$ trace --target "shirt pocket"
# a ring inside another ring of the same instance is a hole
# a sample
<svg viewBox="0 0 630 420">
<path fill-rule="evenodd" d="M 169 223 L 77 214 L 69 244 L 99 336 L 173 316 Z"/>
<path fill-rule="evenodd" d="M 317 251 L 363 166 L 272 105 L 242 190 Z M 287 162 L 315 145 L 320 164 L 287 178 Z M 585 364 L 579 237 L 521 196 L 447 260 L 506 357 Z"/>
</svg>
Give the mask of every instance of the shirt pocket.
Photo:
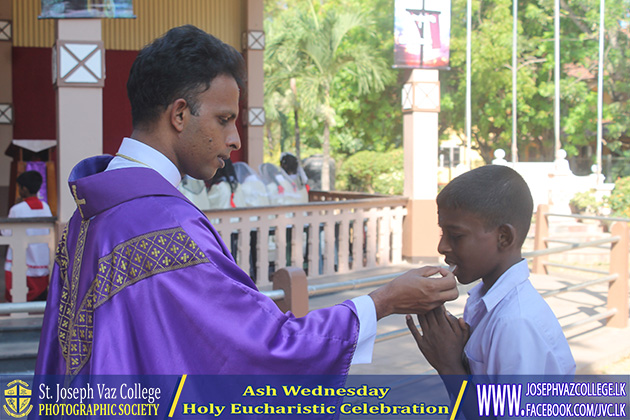
<svg viewBox="0 0 630 420">
<path fill-rule="evenodd" d="M 482 357 L 467 349 L 464 352 L 467 359 L 471 374 L 476 375 L 482 374 L 487 374 L 487 366 Z"/>
</svg>

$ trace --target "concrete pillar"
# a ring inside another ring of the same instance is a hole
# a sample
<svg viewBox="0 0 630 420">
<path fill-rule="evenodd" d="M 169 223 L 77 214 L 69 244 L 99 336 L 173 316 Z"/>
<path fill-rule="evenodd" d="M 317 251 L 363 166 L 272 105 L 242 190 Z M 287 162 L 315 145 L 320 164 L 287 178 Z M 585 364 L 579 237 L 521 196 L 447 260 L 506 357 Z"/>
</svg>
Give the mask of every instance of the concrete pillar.
<svg viewBox="0 0 630 420">
<path fill-rule="evenodd" d="M 404 222 L 403 233 L 403 258 L 413 263 L 424 263 L 433 264 L 438 262 L 439 256 L 437 249 L 440 233 L 437 223 L 437 209 L 435 198 L 437 194 L 438 138 L 438 116 L 440 105 L 439 70 L 413 69 L 407 81 L 404 85 L 402 94 L 403 118 L 404 174 L 404 195 L 409 197 L 408 212 Z"/>
<path fill-rule="evenodd" d="M 263 161 L 263 145 L 265 117 L 264 108 L 264 75 L 263 66 L 265 39 L 263 20 L 263 0 L 246 0 L 247 18 L 246 30 L 243 34 L 242 47 L 246 52 L 248 86 L 247 99 L 247 115 L 242 116 L 246 124 L 247 140 L 246 159 L 249 165 L 256 170 Z"/>
<path fill-rule="evenodd" d="M 615 222 L 612 226 L 611 231 L 611 235 L 620 237 L 619 241 L 611 245 L 610 262 L 609 270 L 611 274 L 618 274 L 617 279 L 609 284 L 607 304 L 607 309 L 615 309 L 618 311 L 607 322 L 606 327 L 625 328 L 628 324 L 629 309 L 628 290 L 628 279 L 629 265 L 628 256 L 630 245 L 630 239 L 628 229 L 628 224 L 625 222 Z"/>
<path fill-rule="evenodd" d="M 9 146 L 13 138 L 12 71 L 13 21 L 12 8 L 12 1 L 0 1 L 0 216 L 5 217 L 8 211 L 11 158 L 5 155 L 4 152 Z"/>
<path fill-rule="evenodd" d="M 543 250 L 547 248 L 547 240 L 549 236 L 549 222 L 546 214 L 549 213 L 549 206 L 545 204 L 541 204 L 537 206 L 536 218 L 534 248 L 535 251 Z M 541 255 L 533 258 L 532 267 L 532 273 L 537 274 L 548 274 L 546 263 L 548 259 L 548 255 Z"/>
<path fill-rule="evenodd" d="M 57 158 L 57 169 L 59 190 L 58 217 L 61 222 L 68 221 L 76 207 L 74 200 L 67 185 L 69 175 L 73 167 L 84 158 L 102 154 L 103 113 L 102 92 L 105 77 L 104 62 L 105 57 L 101 32 L 101 19 L 60 19 L 55 21 L 56 43 L 53 49 L 53 79 L 56 90 L 57 110 L 57 137 L 58 141 Z"/>
</svg>

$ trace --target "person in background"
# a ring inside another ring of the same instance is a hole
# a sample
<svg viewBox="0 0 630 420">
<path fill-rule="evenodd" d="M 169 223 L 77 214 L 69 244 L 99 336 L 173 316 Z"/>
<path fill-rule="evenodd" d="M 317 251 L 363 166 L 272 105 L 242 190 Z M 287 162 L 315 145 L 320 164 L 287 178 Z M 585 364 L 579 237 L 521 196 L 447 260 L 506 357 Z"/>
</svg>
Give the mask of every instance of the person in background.
<svg viewBox="0 0 630 420">
<path fill-rule="evenodd" d="M 245 199 L 235 172 L 234 166 L 230 159 L 226 159 L 224 167 L 218 169 L 213 178 L 207 182 L 207 194 L 210 205 L 209 209 L 224 209 L 242 207 L 246 206 Z"/>
<path fill-rule="evenodd" d="M 281 167 L 296 185 L 298 188 L 302 188 L 306 187 L 308 192 L 309 188 L 307 184 L 307 180 L 308 180 L 304 171 L 299 164 L 298 159 L 291 153 L 286 152 L 281 155 L 280 165 Z"/>
<path fill-rule="evenodd" d="M 10 207 L 8 218 L 23 218 L 52 217 L 51 211 L 47 203 L 39 199 L 37 195 L 43 182 L 42 175 L 36 171 L 26 171 L 19 175 L 16 180 L 18 191 L 22 201 Z M 46 301 L 49 278 L 50 250 L 46 243 L 28 244 L 26 257 L 27 263 L 26 273 L 28 290 L 27 301 Z M 5 298 L 8 303 L 13 301 L 11 292 L 12 286 L 12 267 L 13 251 L 9 247 L 5 262 Z M 49 229 L 34 229 L 27 229 L 27 235 L 33 236 L 49 234 Z M 1 232 L 3 236 L 11 236 L 12 231 L 6 229 Z"/>
</svg>

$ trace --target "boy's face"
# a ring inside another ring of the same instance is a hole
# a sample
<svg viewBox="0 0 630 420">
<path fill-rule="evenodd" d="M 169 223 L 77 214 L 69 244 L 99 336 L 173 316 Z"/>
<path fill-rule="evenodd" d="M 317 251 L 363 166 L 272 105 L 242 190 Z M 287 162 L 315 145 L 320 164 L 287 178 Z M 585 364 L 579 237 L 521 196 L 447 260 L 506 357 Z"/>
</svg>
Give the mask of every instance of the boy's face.
<svg viewBox="0 0 630 420">
<path fill-rule="evenodd" d="M 498 227 L 487 231 L 480 217 L 463 210 L 454 210 L 438 208 L 438 221 L 442 231 L 442 236 L 438 245 L 438 252 L 444 256 L 447 264 L 457 266 L 453 273 L 461 284 L 468 284 L 480 278 L 487 284 L 492 284 L 502 273 L 499 246 Z"/>
</svg>

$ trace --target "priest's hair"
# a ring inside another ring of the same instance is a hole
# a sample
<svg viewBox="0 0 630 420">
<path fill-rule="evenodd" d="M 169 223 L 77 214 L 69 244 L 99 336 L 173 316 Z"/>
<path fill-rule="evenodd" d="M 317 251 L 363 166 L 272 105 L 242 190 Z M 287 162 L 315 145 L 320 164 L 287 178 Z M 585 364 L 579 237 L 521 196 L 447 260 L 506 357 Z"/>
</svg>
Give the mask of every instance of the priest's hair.
<svg viewBox="0 0 630 420">
<path fill-rule="evenodd" d="M 198 95 L 206 91 L 217 76 L 225 75 L 233 77 L 242 89 L 246 75 L 243 57 L 237 50 L 211 35 L 192 25 L 186 25 L 171 29 L 161 37 L 146 46 L 140 51 L 131 68 L 127 86 L 128 96 L 131 104 L 133 128 L 137 128 L 155 122 L 171 103 L 180 98 L 185 99 L 193 115 L 198 115 Z"/>
</svg>

